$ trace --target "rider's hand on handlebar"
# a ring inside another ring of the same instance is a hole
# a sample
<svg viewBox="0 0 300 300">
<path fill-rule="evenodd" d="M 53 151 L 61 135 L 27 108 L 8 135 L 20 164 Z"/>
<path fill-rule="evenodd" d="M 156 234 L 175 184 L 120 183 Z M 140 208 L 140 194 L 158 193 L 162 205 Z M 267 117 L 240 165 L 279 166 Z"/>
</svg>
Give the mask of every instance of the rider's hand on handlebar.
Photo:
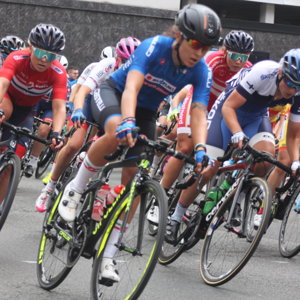
<svg viewBox="0 0 300 300">
<path fill-rule="evenodd" d="M 231 142 L 233 143 L 235 147 L 242 148 L 243 146 L 243 141 L 246 136 L 243 132 L 244 131 L 239 131 L 235 133 L 234 133 L 231 138 Z"/>
<path fill-rule="evenodd" d="M 291 167 L 291 168 L 293 175 L 295 175 L 297 170 L 300 168 L 300 162 L 298 159 L 297 161 L 293 161 Z"/>
<path fill-rule="evenodd" d="M 178 108 L 174 108 L 168 113 L 167 117 L 167 121 L 171 122 L 172 121 L 175 119 L 178 120 L 178 115 L 179 113 Z"/>
<path fill-rule="evenodd" d="M 71 116 L 71 119 L 73 122 L 75 126 L 75 127 L 80 128 L 82 124 L 83 124 L 86 119 L 86 116 L 84 114 L 82 109 L 80 108 L 78 108 L 74 111 L 73 112 Z"/>
<path fill-rule="evenodd" d="M 203 161 L 206 156 L 206 151 L 204 150 L 197 150 L 195 154 L 195 158 L 196 158 L 197 165 L 195 171 L 196 169 L 196 172 L 200 173 L 202 171 L 203 167 L 202 162 L 203 164 Z"/>
<path fill-rule="evenodd" d="M 63 136 L 62 138 L 59 133 L 60 132 L 52 132 L 50 136 L 50 138 L 52 142 L 53 143 L 49 146 L 53 149 L 59 149 L 63 146 L 64 142 Z"/>
<path fill-rule="evenodd" d="M 116 136 L 119 141 L 120 144 L 124 145 L 128 145 L 129 147 L 133 147 L 135 144 L 136 140 L 137 139 L 132 136 L 132 132 L 133 130 L 136 126 L 136 122 L 135 118 L 131 117 L 130 117 L 123 119 L 123 120 L 118 126 L 116 130 Z"/>
</svg>

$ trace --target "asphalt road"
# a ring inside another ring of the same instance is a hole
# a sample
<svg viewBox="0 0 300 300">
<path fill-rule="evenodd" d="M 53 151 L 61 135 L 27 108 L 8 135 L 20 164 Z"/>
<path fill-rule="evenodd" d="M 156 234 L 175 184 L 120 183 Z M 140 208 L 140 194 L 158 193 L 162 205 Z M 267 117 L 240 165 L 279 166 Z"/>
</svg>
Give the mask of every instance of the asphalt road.
<svg viewBox="0 0 300 300">
<path fill-rule="evenodd" d="M 298 288 L 300 276 L 300 257 L 297 256 L 289 260 L 281 257 L 278 250 L 278 233 L 280 222 L 276 220 L 271 226 L 262 241 L 254 256 L 246 266 L 234 279 L 220 287 L 214 288 L 203 283 L 199 275 L 199 262 L 201 242 L 188 252 L 182 255 L 179 259 L 169 266 L 157 266 L 145 290 L 140 299 L 152 300 L 213 299 L 299 299 L 299 293 Z M 43 186 L 39 180 L 23 178 L 19 186 L 15 200 L 7 220 L 0 234 L 0 300 L 25 299 L 50 299 L 61 300 L 70 299 L 75 300 L 90 299 L 90 289 L 91 261 L 81 258 L 77 264 L 63 283 L 51 292 L 44 291 L 38 285 L 36 277 L 36 260 L 43 216 L 44 215 L 34 211 L 34 202 Z"/>
</svg>

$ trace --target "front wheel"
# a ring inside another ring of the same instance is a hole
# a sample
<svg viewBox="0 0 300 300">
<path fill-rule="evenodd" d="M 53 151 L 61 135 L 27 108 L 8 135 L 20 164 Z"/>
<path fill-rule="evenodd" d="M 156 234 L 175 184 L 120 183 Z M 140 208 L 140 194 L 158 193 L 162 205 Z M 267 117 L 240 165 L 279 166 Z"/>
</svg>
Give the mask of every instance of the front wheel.
<svg viewBox="0 0 300 300">
<path fill-rule="evenodd" d="M 271 197 L 267 182 L 261 178 L 256 177 L 248 180 L 244 183 L 242 189 L 238 195 L 237 202 L 241 205 L 231 209 L 233 202 L 233 196 L 223 197 L 223 202 L 213 217 L 207 232 L 202 249 L 200 260 L 200 270 L 201 276 L 205 283 L 212 286 L 217 286 L 225 283 L 234 277 L 245 265 L 251 257 L 256 249 L 268 225 L 271 209 Z M 252 231 L 252 237 L 251 241 L 247 241 L 246 230 L 246 224 L 249 224 L 249 216 L 247 213 L 250 204 L 257 202 L 264 206 L 261 223 L 256 229 Z M 238 208 L 240 217 L 230 219 L 230 212 L 234 212 Z M 236 222 L 239 219 L 239 223 Z"/>
<path fill-rule="evenodd" d="M 282 256 L 285 257 L 290 258 L 296 255 L 300 252 L 300 214 L 296 209 L 296 205 L 299 200 L 300 196 L 300 184 L 291 197 L 288 205 L 285 212 L 281 225 L 279 237 L 279 249 Z"/>
<path fill-rule="evenodd" d="M 14 199 L 19 182 L 20 175 L 21 171 L 21 163 L 20 159 L 16 154 L 12 154 L 9 158 L 2 157 L 0 168 L 0 183 L 1 181 L 0 190 L 0 230 L 1 230 L 7 217 Z"/>
<path fill-rule="evenodd" d="M 129 194 L 125 192 L 115 208 L 113 213 L 108 221 L 108 225 L 103 235 L 94 261 L 91 282 L 91 293 L 93 299 L 137 299 L 144 289 L 147 284 L 156 265 L 163 241 L 166 225 L 166 220 L 167 210 L 165 193 L 159 184 L 153 180 L 148 180 L 142 186 L 134 198 L 130 212 L 127 212 L 127 207 L 129 199 Z M 113 282 L 101 276 L 101 266 L 103 258 L 111 251 L 105 251 L 112 248 L 112 244 L 115 252 L 113 259 L 116 263 L 116 267 L 120 278 L 120 282 Z M 158 219 L 157 232 L 155 236 L 148 235 L 147 216 L 149 210 L 155 196 L 158 207 Z M 130 224 L 126 224 L 127 228 L 123 228 L 121 224 L 121 220 L 128 213 L 132 218 Z M 116 232 L 119 237 L 121 236 L 119 243 L 117 238 L 113 241 L 113 236 L 116 237 Z"/>
</svg>

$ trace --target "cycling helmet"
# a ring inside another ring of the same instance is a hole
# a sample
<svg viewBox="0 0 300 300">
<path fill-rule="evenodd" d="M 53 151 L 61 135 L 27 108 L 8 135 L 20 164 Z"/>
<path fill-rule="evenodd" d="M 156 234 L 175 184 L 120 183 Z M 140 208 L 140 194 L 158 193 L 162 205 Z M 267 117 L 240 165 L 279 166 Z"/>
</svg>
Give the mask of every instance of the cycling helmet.
<svg viewBox="0 0 300 300">
<path fill-rule="evenodd" d="M 51 24 L 37 24 L 31 31 L 29 35 L 29 42 L 32 46 L 46 50 L 56 53 L 57 53 L 63 50 L 65 46 L 65 37 L 63 32 L 57 27 Z"/>
<path fill-rule="evenodd" d="M 213 10 L 208 7 L 204 5 L 196 4 L 188 4 L 179 11 L 176 15 L 175 19 L 175 23 L 185 38 L 190 39 L 196 40 L 205 45 L 211 45 L 218 44 L 220 36 L 221 30 L 221 24 L 220 20 L 218 16 Z"/>
<path fill-rule="evenodd" d="M 254 47 L 254 42 L 252 37 L 247 33 L 243 31 L 235 30 L 231 30 L 226 36 L 224 40 L 224 44 L 228 50 L 241 53 L 249 53 L 253 51 Z"/>
<path fill-rule="evenodd" d="M 61 64 L 66 70 L 68 66 L 68 61 L 66 57 L 63 55 L 59 55 L 57 58 Z"/>
<path fill-rule="evenodd" d="M 140 44 L 141 42 L 137 38 L 131 37 L 126 37 L 128 38 L 123 38 L 117 43 L 116 48 L 116 52 L 119 57 L 126 60 L 126 58 L 127 60 L 130 56 L 134 51 Z"/>
<path fill-rule="evenodd" d="M 283 57 L 281 61 L 282 65 L 282 69 L 283 75 L 285 75 L 289 80 L 298 85 L 300 85 L 300 50 L 299 48 L 297 49 L 292 49 L 287 52 Z"/>
<path fill-rule="evenodd" d="M 116 51 L 115 47 L 109 46 L 105 47 L 102 51 L 100 56 L 100 60 L 104 59 L 105 58 L 114 58 L 116 55 Z"/>
<path fill-rule="evenodd" d="M 25 42 L 20 38 L 16 36 L 12 35 L 10 35 L 3 37 L 0 41 L 0 50 L 2 53 L 7 55 L 16 50 L 18 50 L 24 48 L 25 48 Z"/>
</svg>

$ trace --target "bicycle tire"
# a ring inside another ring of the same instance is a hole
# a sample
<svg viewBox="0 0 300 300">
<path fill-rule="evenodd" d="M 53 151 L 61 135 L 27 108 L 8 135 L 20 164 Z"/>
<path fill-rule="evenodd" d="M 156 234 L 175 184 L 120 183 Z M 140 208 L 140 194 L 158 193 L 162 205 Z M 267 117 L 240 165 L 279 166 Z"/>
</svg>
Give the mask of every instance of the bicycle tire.
<svg viewBox="0 0 300 300">
<path fill-rule="evenodd" d="M 69 260 L 68 256 L 70 251 L 69 244 L 63 242 L 62 237 L 61 239 L 52 224 L 59 218 L 58 207 L 59 202 L 63 192 L 61 191 L 51 207 L 46 213 L 43 224 L 42 234 L 40 240 L 37 261 L 37 277 L 40 287 L 46 290 L 51 290 L 55 288 L 62 283 L 72 269 L 75 264 L 69 264 Z M 53 264 L 53 270 L 51 265 L 51 264 Z"/>
<path fill-rule="evenodd" d="M 123 249 L 118 249 L 114 258 L 118 263 L 118 272 L 121 279 L 119 282 L 112 283 L 106 282 L 101 278 L 101 266 L 104 250 L 107 244 L 113 228 L 121 215 L 126 212 L 128 200 L 128 193 L 125 192 L 116 205 L 107 223 L 108 225 L 100 241 L 99 245 L 93 265 L 91 284 L 91 294 L 93 299 L 137 299 L 141 294 L 146 286 L 155 268 L 161 248 L 164 236 L 166 225 L 166 216 L 167 212 L 165 192 L 159 184 L 151 179 L 144 182 L 141 188 L 134 196 L 141 196 L 139 208 L 139 213 L 135 213 L 132 221 L 122 236 L 122 241 Z M 148 235 L 147 231 L 146 216 L 151 203 L 146 203 L 146 199 L 152 199 L 149 194 L 154 195 L 157 199 L 157 203 L 159 207 L 159 221 L 157 234 L 153 237 Z M 142 239 L 142 248 L 139 253 L 134 252 L 136 242 L 138 237 Z"/>
<path fill-rule="evenodd" d="M 300 184 L 295 190 L 291 197 L 286 209 L 281 225 L 279 233 L 279 247 L 280 253 L 283 257 L 290 258 L 296 255 L 300 252 L 300 234 L 299 236 L 300 228 L 300 217 L 299 213 L 294 210 L 295 205 L 300 194 Z"/>
<path fill-rule="evenodd" d="M 56 151 L 54 151 L 48 146 L 49 147 L 45 147 L 41 154 L 40 154 L 36 169 L 35 174 L 35 178 L 38 179 L 45 173 L 49 166 L 52 161 L 54 161 L 55 155 L 56 155 Z"/>
<path fill-rule="evenodd" d="M 0 171 L 1 191 L 3 191 L 4 195 L 3 199 L 0 199 L 0 206 L 1 210 L 0 219 L 0 231 L 4 224 L 9 212 L 13 202 L 19 182 L 20 178 L 21 168 L 21 162 L 19 157 L 15 154 L 11 154 L 8 160 L 3 157 L 1 162 Z M 11 168 L 11 172 L 10 177 L 8 182 L 8 186 L 4 186 L 3 182 L 8 179 L 5 173 L 9 171 L 9 168 Z M 5 180 L 1 179 L 2 176 L 4 176 Z"/>
<path fill-rule="evenodd" d="M 203 245 L 200 257 L 200 274 L 204 282 L 209 285 L 214 286 L 222 285 L 230 280 L 239 273 L 249 260 L 256 249 L 268 225 L 271 211 L 271 203 L 272 201 L 268 184 L 263 178 L 255 177 L 246 181 L 243 186 L 241 191 L 252 189 L 252 198 L 258 197 L 264 204 L 264 211 L 262 217 L 262 221 L 260 225 L 256 230 L 256 234 L 250 244 L 246 239 L 244 233 L 226 222 L 233 200 L 233 196 L 227 198 L 223 197 L 223 202 L 213 217 L 208 229 Z M 241 228 L 247 220 L 242 220 Z M 243 202 L 241 206 L 243 211 Z M 231 261 L 236 259 L 236 262 Z"/>
</svg>

